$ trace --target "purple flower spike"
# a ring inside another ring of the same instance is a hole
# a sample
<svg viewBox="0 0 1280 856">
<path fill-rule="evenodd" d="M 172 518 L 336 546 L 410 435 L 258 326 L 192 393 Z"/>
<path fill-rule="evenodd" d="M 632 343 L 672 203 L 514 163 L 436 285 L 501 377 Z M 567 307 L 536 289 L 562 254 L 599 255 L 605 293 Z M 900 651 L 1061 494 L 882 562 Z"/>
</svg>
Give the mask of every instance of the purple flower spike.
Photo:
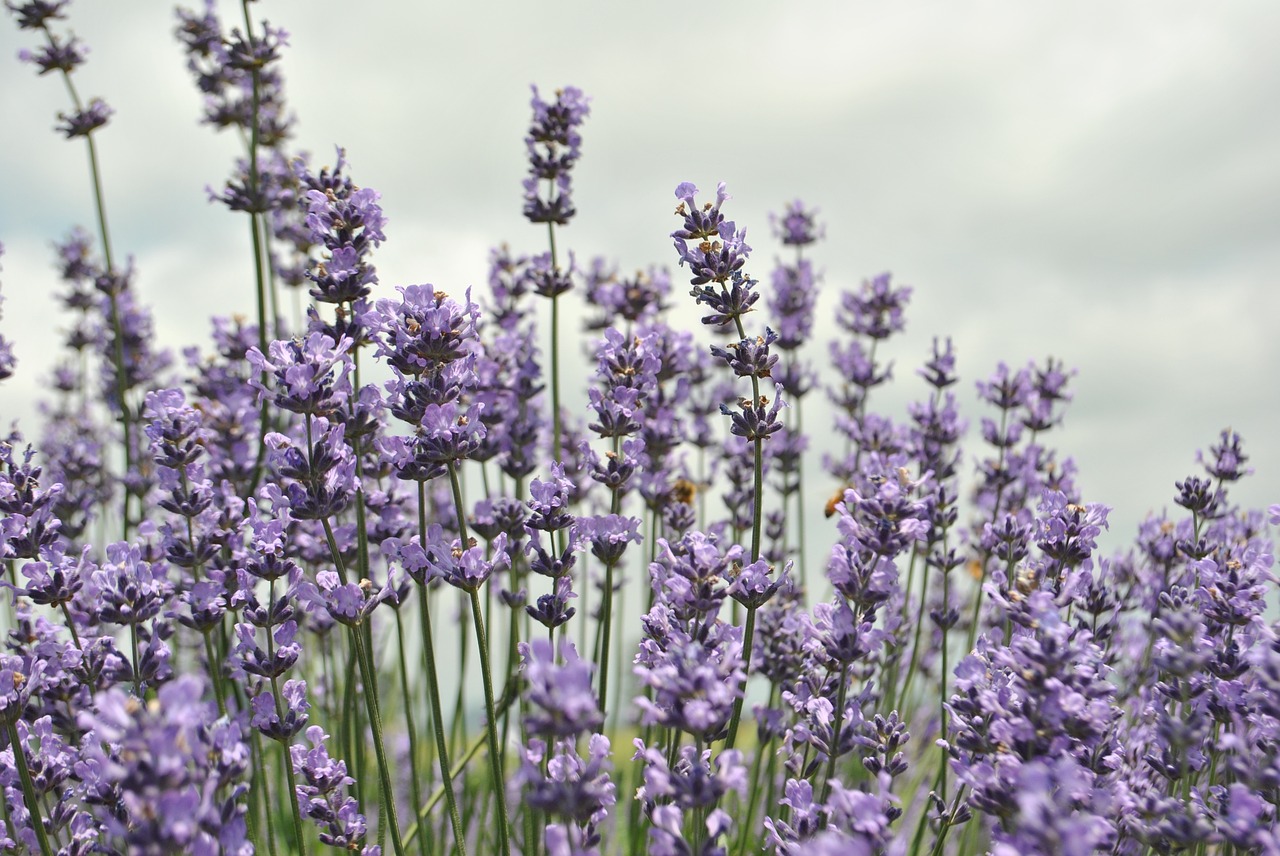
<svg viewBox="0 0 1280 856">
<path fill-rule="evenodd" d="M 841 312 L 837 320 L 843 328 L 855 334 L 864 335 L 876 340 L 887 338 L 893 333 L 903 330 L 905 324 L 904 311 L 913 290 L 909 287 L 892 287 L 892 275 L 886 272 L 863 282 L 860 290 L 845 292 L 842 297 Z"/>
<path fill-rule="evenodd" d="M 537 87 L 532 86 L 533 121 L 525 140 L 530 162 L 529 176 L 524 181 L 524 214 L 531 222 L 567 224 L 576 212 L 571 199 L 571 170 L 581 154 L 581 138 L 578 129 L 590 112 L 589 100 L 580 89 L 569 87 L 556 91 L 554 102 L 542 100 Z"/>
<path fill-rule="evenodd" d="M 683 218 L 683 227 L 671 233 L 681 266 L 688 265 L 692 274 L 691 285 L 704 286 L 713 282 L 719 284 L 722 292 L 728 280 L 743 267 L 752 249 L 745 241 L 746 230 L 738 230 L 735 223 L 724 219 L 720 212 L 721 204 L 729 198 L 723 182 L 719 184 L 715 203 L 707 203 L 699 210 L 695 200 L 697 189 L 692 183 L 684 182 L 676 188 L 677 198 L 681 200 L 674 213 Z M 699 296 L 700 292 L 714 290 L 694 288 L 693 296 Z"/>
<path fill-rule="evenodd" d="M 685 241 L 698 241 L 719 236 L 725 220 L 720 211 L 722 204 L 730 198 L 723 181 L 718 184 L 715 203 L 707 202 L 700 208 L 694 199 L 698 193 L 697 187 L 691 182 L 681 182 L 674 191 L 681 204 L 677 205 L 676 214 L 684 219 L 681 228 L 672 233 L 671 237 Z"/>
<path fill-rule="evenodd" d="M 773 566 L 762 559 L 742 567 L 733 579 L 727 590 L 728 595 L 748 609 L 757 609 L 769 601 L 779 589 L 790 582 L 791 562 L 776 579 L 771 576 L 774 570 Z"/>
<path fill-rule="evenodd" d="M 802 200 L 795 200 L 787 204 L 783 215 L 770 217 L 776 233 L 783 244 L 789 246 L 801 247 L 815 242 L 825 236 L 825 229 L 817 223 L 817 209 L 807 208 Z"/>
<path fill-rule="evenodd" d="M 343 583 L 335 571 L 325 570 L 317 574 L 316 581 L 321 603 L 335 621 L 353 627 L 362 623 L 380 603 L 395 596 L 394 575 L 389 575 L 387 582 L 382 588 L 376 589 L 373 583 L 366 579 L 358 583 Z"/>
<path fill-rule="evenodd" d="M 346 788 L 354 783 L 344 762 L 330 757 L 325 746 L 328 737 L 319 726 L 311 726 L 305 731 L 312 748 L 294 744 L 290 749 L 294 769 L 302 781 L 297 784 L 296 797 L 302 814 L 315 822 L 319 828 L 319 838 L 322 843 L 340 849 L 357 850 L 361 848 L 367 831 L 367 821 L 359 812 L 355 799 L 347 795 Z"/>
<path fill-rule="evenodd" d="M 771 405 L 767 397 L 763 395 L 755 402 L 745 398 L 739 400 L 737 408 L 733 409 L 723 403 L 720 407 L 721 413 L 730 417 L 732 434 L 750 441 L 767 438 L 783 428 L 782 422 L 778 419 L 781 408 L 785 406 L 781 398 L 782 390 L 780 385 L 775 385 L 776 395 Z"/>
<path fill-rule="evenodd" d="M 256 348 L 251 348 L 245 355 L 258 374 L 265 373 L 274 376 L 274 390 L 269 389 L 256 379 L 250 381 L 263 398 L 270 398 L 276 406 L 299 414 L 328 415 L 340 407 L 351 393 L 350 378 L 352 364 L 349 354 L 352 344 L 348 337 L 339 341 L 314 331 L 304 339 L 276 340 L 269 345 L 270 360 Z"/>
<path fill-rule="evenodd" d="M 559 663 L 549 640 L 537 639 L 519 645 L 527 688 L 525 697 L 529 704 L 529 710 L 525 718 L 525 727 L 530 733 L 549 741 L 575 737 L 598 730 L 603 723 L 592 681 L 593 665 L 581 659 L 573 643 L 562 639 L 559 646 Z"/>
<path fill-rule="evenodd" d="M 106 125 L 115 111 L 100 98 L 95 97 L 91 99 L 84 108 L 73 113 L 68 114 L 60 113 L 59 118 L 63 123 L 56 128 L 69 139 L 89 136 L 93 131 Z"/>
<path fill-rule="evenodd" d="M 377 192 L 369 188 L 357 188 L 343 172 L 346 154 L 339 148 L 337 164 L 331 173 L 324 169 L 315 177 L 300 166 L 299 180 L 309 188 L 305 195 L 307 211 L 306 224 L 311 231 L 311 241 L 328 251 L 328 258 L 314 264 L 305 275 L 314 282 L 310 294 L 319 301 L 332 304 L 353 303 L 367 297 L 378 280 L 374 267 L 367 259 L 373 248 L 386 240 L 382 230 L 385 223 Z"/>
<path fill-rule="evenodd" d="M 25 50 L 19 51 L 19 59 L 37 66 L 39 70 L 38 74 L 42 75 L 55 71 L 69 73 L 86 61 L 88 50 L 82 42 L 74 36 L 64 42 L 53 34 L 48 34 L 48 44 L 35 51 Z"/>
<path fill-rule="evenodd" d="M 95 712 L 80 714 L 79 725 L 93 734 L 85 740 L 84 761 L 76 770 L 94 773 L 93 787 L 128 809 L 125 813 L 102 812 L 108 832 L 120 837 L 123 852 L 244 853 L 245 808 L 241 796 L 250 756 L 239 722 L 218 716 L 212 702 L 203 700 L 205 685 L 201 679 L 187 674 L 159 687 L 157 699 L 147 704 L 114 688 L 97 695 Z"/>
<path fill-rule="evenodd" d="M 480 314 L 478 305 L 471 301 L 469 290 L 461 303 L 428 285 L 411 285 L 399 288 L 402 298 L 399 302 L 387 299 L 377 301 L 375 328 L 383 334 L 378 341 L 377 355 L 386 358 L 389 364 L 401 376 L 416 378 L 437 373 L 446 365 L 464 357 L 472 350 Z"/>
<path fill-rule="evenodd" d="M 251 724 L 266 736 L 287 744 L 307 725 L 310 705 L 307 699 L 307 686 L 304 680 L 287 680 L 281 688 L 282 714 L 277 708 L 275 699 L 270 692 L 261 692 L 252 699 L 252 715 Z"/>
<path fill-rule="evenodd" d="M 0 653 L 0 723 L 7 724 L 17 721 L 22 715 L 25 708 L 33 693 L 40 688 L 47 663 L 29 656 L 18 656 Z"/>
<path fill-rule="evenodd" d="M 5 6 L 16 16 L 19 28 L 30 30 L 40 29 L 47 26 L 49 21 L 64 18 L 63 9 L 71 0 L 27 0 L 27 2 L 16 3 L 11 0 L 6 0 Z"/>
</svg>

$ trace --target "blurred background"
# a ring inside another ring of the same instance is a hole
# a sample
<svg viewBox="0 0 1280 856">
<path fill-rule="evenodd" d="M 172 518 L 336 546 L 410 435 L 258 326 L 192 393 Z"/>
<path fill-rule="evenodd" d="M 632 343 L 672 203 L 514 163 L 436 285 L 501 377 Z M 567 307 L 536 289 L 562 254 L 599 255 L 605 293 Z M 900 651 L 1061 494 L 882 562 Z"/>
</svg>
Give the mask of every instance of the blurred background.
<svg viewBox="0 0 1280 856">
<path fill-rule="evenodd" d="M 255 13 L 292 34 L 283 63 L 300 146 L 325 165 L 345 146 L 355 182 L 381 191 L 388 241 L 374 256 L 386 297 L 396 285 L 428 282 L 453 293 L 485 285 L 488 248 L 506 241 L 517 253 L 545 251 L 545 232 L 520 216 L 530 89 L 576 85 L 594 98 L 575 179 L 578 216 L 559 238 L 582 262 L 602 254 L 626 271 L 656 263 L 673 267 L 674 186 L 687 179 L 709 192 L 723 179 L 734 197 L 725 207 L 756 249 L 749 270 L 764 282 L 780 250 L 767 217 L 797 197 L 820 209 L 827 238 L 806 254 L 825 272 L 817 338 L 831 336 L 839 291 L 887 269 L 914 290 L 905 333 L 889 341 L 897 381 L 872 395 L 871 407 L 899 419 L 928 389 L 914 374 L 937 335 L 954 337 L 971 456 L 982 452 L 973 385 L 1003 360 L 1014 366 L 1052 356 L 1078 370 L 1064 426 L 1045 439 L 1078 464 L 1084 500 L 1114 507 L 1106 549 L 1130 542 L 1140 518 L 1173 504 L 1174 481 L 1200 471 L 1194 457 L 1228 427 L 1240 432 L 1257 473 L 1232 492 L 1253 507 L 1280 501 L 1280 337 L 1280 109 L 1280 6 L 1270 4 L 985 2 L 888 4 L 849 2 L 699 4 L 635 3 L 348 4 L 321 0 L 268 0 Z M 115 252 L 135 257 L 137 294 L 152 307 L 163 346 L 206 345 L 211 314 L 255 314 L 246 218 L 205 200 L 227 177 L 240 143 L 198 124 L 202 102 L 186 71 L 171 6 L 146 0 L 81 0 L 69 7 L 70 26 L 92 50 L 76 77 L 82 95 L 106 98 L 117 114 L 98 136 Z M 15 421 L 34 439 L 38 406 L 65 327 L 51 245 L 77 224 L 94 225 L 84 146 L 55 134 L 56 114 L 69 108 L 61 82 L 17 61 L 17 51 L 36 42 L 5 14 L 0 37 L 0 288 L 5 299 L 0 331 L 15 344 L 19 372 L 0 389 L 0 428 Z M 674 307 L 695 327 L 697 315 L 680 270 L 672 270 Z M 239 21 L 239 3 L 222 3 L 224 21 Z M 810 410 L 805 425 L 830 434 Z M 822 369 L 825 344 L 808 352 Z M 814 547 L 825 547 L 826 531 L 812 531 Z"/>
</svg>

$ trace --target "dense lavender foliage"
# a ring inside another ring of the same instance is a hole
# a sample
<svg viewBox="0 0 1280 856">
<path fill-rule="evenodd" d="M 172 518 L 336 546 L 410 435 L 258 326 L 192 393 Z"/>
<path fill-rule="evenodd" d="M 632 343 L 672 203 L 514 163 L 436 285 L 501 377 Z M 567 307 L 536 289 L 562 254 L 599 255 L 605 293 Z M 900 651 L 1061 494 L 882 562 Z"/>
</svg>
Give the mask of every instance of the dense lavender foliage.
<svg viewBox="0 0 1280 856">
<path fill-rule="evenodd" d="M 674 188 L 675 220 L 652 219 L 675 243 L 672 261 L 625 275 L 607 258 L 581 263 L 564 246 L 591 102 L 578 88 L 533 93 L 522 210 L 545 245 L 524 255 L 501 245 L 489 258 L 488 288 L 451 294 L 427 284 L 380 284 L 373 254 L 387 238 L 379 192 L 356 184 L 344 151 L 322 169 L 295 148 L 280 61 L 288 36 L 244 9 L 238 28 L 220 20 L 213 5 L 178 12 L 177 33 L 206 106 L 201 122 L 237 133 L 245 152 L 210 199 L 250 223 L 245 289 L 257 300 L 257 320 L 213 319 L 211 340 L 175 356 L 157 346 L 146 305 L 110 244 L 95 141 L 113 115 L 105 101 L 77 94 L 87 50 L 66 28 L 67 0 L 5 0 L 14 21 L 34 39 L 21 59 L 65 81 L 73 103 L 57 130 L 89 149 L 98 233 L 75 230 L 56 249 L 69 330 L 38 434 L 0 439 L 0 625 L 0 853 L 313 853 L 730 854 L 1280 854 L 1280 643 L 1270 531 L 1280 512 L 1238 507 L 1231 489 L 1251 474 L 1240 436 L 1225 429 L 1170 495 L 1176 510 L 1146 520 L 1129 549 L 1099 554 L 1109 508 L 1081 497 L 1072 460 L 1051 445 L 1070 400 L 1074 373 L 1057 360 L 996 368 L 975 381 L 982 412 L 960 414 L 958 356 L 945 338 L 919 357 L 918 401 L 898 417 L 878 410 L 879 388 L 897 379 L 885 353 L 907 322 L 912 291 L 885 272 L 840 295 L 836 339 L 814 341 L 823 227 L 816 208 L 787 201 L 762 240 L 778 257 L 766 271 L 721 182 L 712 195 L 685 181 Z M 581 411 L 562 406 L 560 300 L 584 301 L 592 366 Z M 0 334 L 0 382 L 22 368 Z M 549 330 L 539 324 L 538 299 L 549 299 Z M 697 312 L 699 330 L 673 321 Z"/>
</svg>

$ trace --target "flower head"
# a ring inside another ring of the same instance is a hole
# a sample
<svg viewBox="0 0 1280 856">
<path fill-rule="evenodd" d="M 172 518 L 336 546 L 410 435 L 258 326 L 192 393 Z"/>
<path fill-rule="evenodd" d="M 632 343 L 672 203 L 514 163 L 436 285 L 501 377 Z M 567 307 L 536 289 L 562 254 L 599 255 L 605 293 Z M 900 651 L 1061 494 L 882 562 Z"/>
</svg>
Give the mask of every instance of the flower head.
<svg viewBox="0 0 1280 856">
<path fill-rule="evenodd" d="M 580 89 L 569 87 L 556 91 L 554 102 L 542 99 L 537 87 L 533 86 L 531 103 L 533 119 L 525 140 L 529 158 L 529 175 L 524 182 L 525 197 L 524 214 L 531 222 L 567 224 L 576 212 L 571 199 L 571 170 L 581 153 L 581 137 L 578 129 L 590 112 L 589 100 Z"/>
</svg>

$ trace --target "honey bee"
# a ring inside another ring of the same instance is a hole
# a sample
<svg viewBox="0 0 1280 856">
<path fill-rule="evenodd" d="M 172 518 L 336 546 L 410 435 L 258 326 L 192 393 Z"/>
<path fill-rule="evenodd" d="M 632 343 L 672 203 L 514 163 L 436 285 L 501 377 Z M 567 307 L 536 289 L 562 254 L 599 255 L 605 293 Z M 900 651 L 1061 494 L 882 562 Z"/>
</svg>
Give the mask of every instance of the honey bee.
<svg viewBox="0 0 1280 856">
<path fill-rule="evenodd" d="M 842 486 L 832 495 L 825 505 L 824 512 L 825 517 L 829 518 L 836 514 L 838 507 L 844 500 L 844 494 L 850 488 L 847 486 Z"/>
</svg>

